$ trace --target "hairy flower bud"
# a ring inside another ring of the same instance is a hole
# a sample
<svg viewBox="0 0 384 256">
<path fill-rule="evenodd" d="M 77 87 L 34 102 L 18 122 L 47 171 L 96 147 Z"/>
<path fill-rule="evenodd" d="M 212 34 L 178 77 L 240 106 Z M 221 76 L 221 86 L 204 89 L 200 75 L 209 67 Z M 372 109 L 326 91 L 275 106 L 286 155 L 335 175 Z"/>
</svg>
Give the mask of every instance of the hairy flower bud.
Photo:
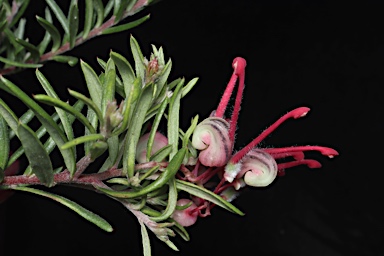
<svg viewBox="0 0 384 256">
<path fill-rule="evenodd" d="M 214 117 L 209 117 L 201 122 L 195 129 L 192 139 L 192 146 L 201 151 L 199 155 L 199 159 L 202 164 L 206 166 L 213 167 L 217 167 L 224 166 L 228 162 L 232 149 L 232 143 L 229 137 L 228 131 L 229 129 L 229 123 L 222 118 Z"/>
<path fill-rule="evenodd" d="M 139 163 L 143 163 L 147 162 L 146 156 L 147 152 L 147 144 L 149 139 L 150 133 L 146 133 L 139 139 L 136 150 L 136 161 Z M 156 132 L 151 152 L 151 156 L 157 152 L 159 150 L 165 146 L 168 145 L 168 139 L 162 134 L 158 132 Z"/>
<path fill-rule="evenodd" d="M 248 152 L 247 155 L 242 159 L 241 166 L 241 170 L 237 176 L 238 178 L 243 177 L 245 183 L 250 186 L 259 187 L 264 187 L 269 185 L 273 182 L 277 175 L 278 169 L 277 164 L 275 160 L 271 155 L 260 149 L 255 148 Z"/>
<path fill-rule="evenodd" d="M 192 203 L 188 208 L 181 210 L 175 210 L 172 215 L 172 218 L 176 221 L 181 225 L 185 227 L 187 227 L 193 225 L 197 220 L 198 215 L 198 211 L 194 211 L 197 207 L 195 203 L 194 203 L 189 199 L 180 199 L 176 202 L 178 206 L 183 206 L 188 204 L 192 202 Z"/>
</svg>

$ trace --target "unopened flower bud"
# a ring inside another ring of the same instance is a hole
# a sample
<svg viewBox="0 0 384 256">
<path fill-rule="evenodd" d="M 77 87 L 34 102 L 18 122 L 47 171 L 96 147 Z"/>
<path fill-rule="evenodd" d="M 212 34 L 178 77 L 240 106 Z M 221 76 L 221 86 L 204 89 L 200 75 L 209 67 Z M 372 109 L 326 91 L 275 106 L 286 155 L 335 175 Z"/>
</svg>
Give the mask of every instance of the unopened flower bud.
<svg viewBox="0 0 384 256">
<path fill-rule="evenodd" d="M 139 163 L 143 163 L 147 162 L 146 156 L 147 154 L 147 144 L 149 139 L 150 133 L 146 133 L 139 139 L 136 150 L 136 161 Z M 151 152 L 151 156 L 165 146 L 168 145 L 168 139 L 162 134 L 158 132 L 156 132 Z"/>
<path fill-rule="evenodd" d="M 189 199 L 180 199 L 176 202 L 178 206 L 183 206 L 188 204 L 192 202 L 192 203 L 188 208 L 181 210 L 175 210 L 172 215 L 172 218 L 181 225 L 185 227 L 191 226 L 192 225 L 197 221 L 198 213 L 198 212 L 194 210 L 197 208 L 196 204 L 194 203 Z"/>
<path fill-rule="evenodd" d="M 206 166 L 213 167 L 217 167 L 224 166 L 228 162 L 232 149 L 232 143 L 229 137 L 228 131 L 229 129 L 229 123 L 222 118 L 214 117 L 209 117 L 201 122 L 195 129 L 192 139 L 192 146 L 197 149 L 200 150 L 199 159 L 202 164 Z"/>
<path fill-rule="evenodd" d="M 242 159 L 241 164 L 241 169 L 237 177 L 238 178 L 243 177 L 245 183 L 250 186 L 259 187 L 264 187 L 269 185 L 273 182 L 277 175 L 278 169 L 277 164 L 275 160 L 271 155 L 260 149 L 254 148 Z"/>
</svg>

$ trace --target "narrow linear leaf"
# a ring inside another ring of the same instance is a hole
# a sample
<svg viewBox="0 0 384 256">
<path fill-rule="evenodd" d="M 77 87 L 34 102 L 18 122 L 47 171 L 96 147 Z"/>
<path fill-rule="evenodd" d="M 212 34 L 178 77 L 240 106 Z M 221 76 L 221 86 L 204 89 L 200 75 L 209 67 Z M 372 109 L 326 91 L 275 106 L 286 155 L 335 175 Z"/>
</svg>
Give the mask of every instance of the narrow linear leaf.
<svg viewBox="0 0 384 256">
<path fill-rule="evenodd" d="M 32 60 L 37 61 L 38 61 L 40 57 L 40 53 L 38 48 L 32 44 L 22 39 L 18 38 L 16 38 L 16 42 L 23 46 L 26 50 L 30 52 Z"/>
<path fill-rule="evenodd" d="M 191 125 L 186 132 L 183 137 L 183 147 L 187 147 L 189 142 L 189 139 L 196 127 L 198 122 L 198 115 L 196 115 L 192 120 Z"/>
<path fill-rule="evenodd" d="M 164 172 L 160 174 L 160 176 L 154 181 L 148 185 L 139 190 L 135 191 L 131 190 L 125 191 L 116 191 L 99 187 L 95 187 L 104 193 L 112 196 L 118 198 L 136 198 L 157 190 L 163 187 L 169 180 L 175 176 L 181 165 L 185 155 L 187 149 L 183 148 L 178 151 L 178 152 L 172 159 L 169 163 Z"/>
<path fill-rule="evenodd" d="M 24 154 L 24 149 L 21 145 L 17 150 L 13 152 L 8 161 L 8 167 L 15 161 L 23 154 Z M 44 143 L 44 147 L 47 153 L 49 154 L 51 153 L 50 148 L 53 150 L 55 144 L 51 137 L 49 137 L 49 139 Z M 35 133 L 38 139 L 39 139 L 46 134 L 46 128 L 45 130 L 44 126 L 41 126 Z M 55 112 L 52 116 L 52 118 L 56 123 L 59 119 L 58 114 L 56 113 Z M 26 124 L 28 123 L 22 121 L 22 120 L 20 117 L 19 122 Z M 48 141 L 52 141 L 51 143 L 54 145 L 48 145 L 47 143 Z"/>
<path fill-rule="evenodd" d="M 104 18 L 106 18 L 110 13 L 114 6 L 115 0 L 110 1 L 112 0 L 110 0 L 105 6 L 104 11 Z"/>
<path fill-rule="evenodd" d="M 133 1 L 127 0 L 115 0 L 114 9 L 115 22 L 119 22 L 130 2 L 134 2 Z"/>
<path fill-rule="evenodd" d="M 68 32 L 70 48 L 71 49 L 75 46 L 75 42 L 78 30 L 79 22 L 79 18 L 78 14 L 79 12 L 77 2 L 77 0 L 72 0 L 71 3 L 68 16 L 69 30 L 69 34 Z"/>
<path fill-rule="evenodd" d="M 175 179 L 174 177 L 170 179 L 168 183 L 169 185 L 168 202 L 166 208 L 162 213 L 160 216 L 150 218 L 154 221 L 159 222 L 163 221 L 167 219 L 171 216 L 174 211 L 176 207 L 178 194 L 175 181 Z"/>
<path fill-rule="evenodd" d="M 172 146 L 170 143 L 159 150 L 154 154 L 150 157 L 150 161 L 153 161 L 158 162 L 162 161 L 167 157 L 168 157 L 172 150 Z"/>
<path fill-rule="evenodd" d="M 40 54 L 43 54 L 48 46 L 48 45 L 51 41 L 51 37 L 50 33 L 46 30 L 43 38 L 37 47 L 38 47 Z M 45 19 L 50 23 L 52 23 L 52 18 L 51 14 L 49 10 L 49 7 L 46 7 L 45 10 Z"/>
<path fill-rule="evenodd" d="M 50 35 L 52 39 L 52 47 L 51 51 L 54 52 L 60 47 L 61 41 L 61 36 L 59 32 L 55 26 L 50 22 L 42 18 L 43 17 L 36 16 L 36 18 L 38 22 Z"/>
<path fill-rule="evenodd" d="M 2 62 L 11 66 L 13 66 L 23 68 L 39 68 L 43 66 L 42 64 L 28 63 L 19 62 L 10 60 L 2 57 L 0 57 L 0 62 Z"/>
<path fill-rule="evenodd" d="M 169 76 L 170 72 L 172 68 L 172 62 L 173 61 L 169 60 L 162 71 L 162 72 L 157 82 L 156 83 L 158 87 L 158 89 L 157 93 L 156 98 L 160 95 L 163 90 L 164 85 L 165 86 Z"/>
<path fill-rule="evenodd" d="M 147 145 L 147 150 L 146 159 L 149 160 L 151 155 L 153 145 L 155 136 L 159 125 L 165 111 L 166 107 L 168 103 L 168 98 L 166 98 L 162 103 L 159 110 L 158 111 L 154 120 L 152 126 L 148 140 Z"/>
<path fill-rule="evenodd" d="M 46 95 L 34 95 L 34 99 L 48 105 L 55 106 L 58 110 L 62 111 L 63 109 L 63 115 L 67 116 L 67 112 L 75 116 L 81 123 L 85 125 L 90 132 L 91 133 L 96 133 L 96 132 L 94 128 L 87 119 L 82 113 L 71 106 L 69 104 L 62 101 Z M 68 119 L 69 118 L 66 118 L 67 126 L 72 127 Z M 73 139 L 73 133 L 70 139 L 68 135 L 68 140 Z M 61 118 L 61 120 L 63 125 L 64 125 L 64 123 Z M 59 113 L 59 111 L 56 112 Z"/>
<path fill-rule="evenodd" d="M 46 0 L 47 3 L 55 15 L 57 19 L 60 23 L 66 34 L 69 34 L 69 24 L 66 17 L 65 16 L 61 9 L 57 4 L 56 1 L 52 0 Z"/>
<path fill-rule="evenodd" d="M 133 85 L 136 78 L 133 70 L 130 64 L 127 60 L 126 58 L 119 54 L 111 51 L 110 55 L 117 67 L 123 81 L 125 95 L 129 95 Z"/>
<path fill-rule="evenodd" d="M 130 38 L 130 45 L 132 53 L 134 58 L 135 64 L 136 76 L 142 78 L 140 79 L 144 79 L 145 77 L 145 66 L 143 60 L 144 62 L 144 57 L 142 53 L 139 45 L 135 38 L 132 35 Z"/>
<path fill-rule="evenodd" d="M 84 95 L 78 92 L 74 91 L 70 89 L 68 89 L 70 95 L 85 103 L 91 110 L 93 110 L 97 117 L 101 122 L 103 121 L 103 117 L 101 111 L 97 105 L 90 99 L 88 98 Z M 92 122 L 91 123 L 92 125 Z"/>
<path fill-rule="evenodd" d="M 178 149 L 179 133 L 178 131 L 179 127 L 179 115 L 180 105 L 181 93 L 181 89 L 184 83 L 184 79 L 182 79 L 177 86 L 170 100 L 169 107 L 169 111 L 167 127 L 167 135 L 169 144 L 172 144 L 173 149 L 170 155 L 170 159 L 175 155 Z"/>
<path fill-rule="evenodd" d="M 35 115 L 46 129 L 59 148 L 61 153 L 63 157 L 65 164 L 71 174 L 74 174 L 76 166 L 75 156 L 73 150 L 64 150 L 60 149 L 63 144 L 67 142 L 67 139 L 61 129 L 53 120 L 48 113 L 18 87 L 8 80 L 1 76 L 0 77 L 1 82 L 0 84 L 0 88 L 11 92 L 15 96 L 20 99 L 23 103 L 27 105 L 27 107 L 34 111 Z"/>
<path fill-rule="evenodd" d="M 67 114 L 64 110 L 67 109 L 70 109 L 74 111 L 74 109 L 71 109 L 69 105 L 61 101 L 51 85 L 44 75 L 37 69 L 36 68 L 35 74 L 46 93 L 50 96 L 50 102 L 53 102 L 58 104 L 56 105 L 61 107 L 55 107 L 55 109 L 59 116 L 68 140 L 72 140 L 74 138 L 72 126 L 69 121 L 68 118 Z M 63 110 L 62 107 L 67 107 Z"/>
<path fill-rule="evenodd" d="M 145 116 L 150 106 L 152 99 L 153 91 L 153 87 L 154 86 L 150 85 L 144 89 L 140 97 L 135 109 L 134 114 L 134 120 L 128 130 L 127 134 L 127 138 L 125 147 L 126 153 L 124 154 L 123 165 L 123 173 L 127 175 L 131 178 L 134 174 L 135 158 L 135 154 L 137 145 Z"/>
<path fill-rule="evenodd" d="M 194 78 L 188 82 L 186 86 L 183 87 L 182 92 L 182 96 L 181 96 L 182 98 L 187 94 L 190 92 L 197 82 L 198 80 L 198 78 Z"/>
<path fill-rule="evenodd" d="M 188 182 L 180 180 L 176 180 L 176 187 L 180 190 L 184 191 L 190 194 L 209 201 L 229 211 L 233 212 L 242 216 L 244 215 L 244 213 L 240 211 L 240 210 L 230 203 L 228 202 L 218 195 L 204 188 Z"/>
<path fill-rule="evenodd" d="M 19 123 L 18 130 L 19 137 L 31 167 L 33 173 L 37 176 L 41 183 L 49 187 L 53 185 L 53 177 L 54 177 L 52 165 L 48 154 L 45 150 L 43 145 L 37 137 L 35 133 L 25 124 Z"/>
<path fill-rule="evenodd" d="M 96 12 L 96 19 L 95 28 L 97 28 L 101 26 L 104 20 L 104 5 L 102 1 L 103 0 L 94 0 L 93 2 L 93 6 Z"/>
<path fill-rule="evenodd" d="M 7 123 L 4 118 L 3 119 L 1 112 L 0 115 L 0 169 L 1 174 L 2 172 L 1 170 L 5 170 L 6 168 L 9 156 L 10 147 L 10 143 L 8 127 Z M 0 176 L 0 183 L 1 181 L 2 180 Z"/>
<path fill-rule="evenodd" d="M 92 141 L 103 140 L 104 138 L 104 136 L 100 134 L 91 134 L 89 135 L 85 135 L 77 138 L 68 142 L 61 146 L 61 149 L 67 149 L 83 143 Z"/>
<path fill-rule="evenodd" d="M 115 92 L 116 74 L 115 65 L 112 59 L 110 59 L 107 63 L 105 77 L 103 85 L 102 105 L 101 109 L 104 116 L 105 115 L 106 107 L 107 109 L 107 104 L 113 101 L 115 97 Z"/>
<path fill-rule="evenodd" d="M 61 55 L 57 55 L 51 58 L 51 59 L 57 62 L 63 63 L 67 63 L 68 65 L 72 67 L 76 65 L 78 63 L 78 59 L 77 57 Z"/>
<path fill-rule="evenodd" d="M 133 84 L 133 88 L 131 89 L 127 99 L 125 101 L 125 106 L 123 114 L 123 118 L 122 122 L 120 126 L 117 130 L 113 132 L 113 135 L 118 135 L 125 131 L 128 126 L 129 123 L 133 114 L 133 110 L 135 106 L 136 95 L 141 93 L 141 89 L 140 84 L 141 80 L 138 76 L 138 78 L 136 78 Z"/>
<path fill-rule="evenodd" d="M 143 255 L 146 256 L 151 256 L 151 248 L 150 241 L 147 230 L 144 223 L 141 221 L 139 221 L 141 228 L 142 241 L 143 251 Z"/>
<path fill-rule="evenodd" d="M 13 27 L 20 19 L 23 15 L 25 11 L 29 4 L 30 0 L 23 0 L 25 1 L 21 1 L 21 5 L 20 5 L 18 10 L 14 17 L 13 18 L 9 25 L 9 27 Z"/>
<path fill-rule="evenodd" d="M 6 121 L 8 125 L 12 130 L 15 134 L 17 134 L 18 120 L 17 116 L 15 114 L 4 101 L 0 98 L 0 116 L 2 116 L 4 120 L 5 121 Z M 0 83 L 0 87 L 1 89 L 1 85 Z"/>
<path fill-rule="evenodd" d="M 116 33 L 123 32 L 133 28 L 141 24 L 146 21 L 150 18 L 150 16 L 149 14 L 139 19 L 132 22 L 127 23 L 122 25 L 115 26 L 104 30 L 102 33 L 104 35 Z"/>
<path fill-rule="evenodd" d="M 82 217 L 92 223 L 104 230 L 108 232 L 112 232 L 113 230 L 112 226 L 104 219 L 98 215 L 88 210 L 76 203 L 68 199 L 58 195 L 28 187 L 16 187 L 12 189 L 16 190 L 23 191 L 32 193 L 49 198 L 65 206 L 74 211 Z"/>
<path fill-rule="evenodd" d="M 98 2 L 97 1 L 89 0 L 85 0 L 85 16 L 83 32 L 83 39 L 86 39 L 92 27 L 93 21 L 94 2 Z"/>
<path fill-rule="evenodd" d="M 102 86 L 98 77 L 95 72 L 86 62 L 82 61 L 80 63 L 86 82 L 91 98 L 99 108 L 101 108 L 102 92 Z"/>
</svg>

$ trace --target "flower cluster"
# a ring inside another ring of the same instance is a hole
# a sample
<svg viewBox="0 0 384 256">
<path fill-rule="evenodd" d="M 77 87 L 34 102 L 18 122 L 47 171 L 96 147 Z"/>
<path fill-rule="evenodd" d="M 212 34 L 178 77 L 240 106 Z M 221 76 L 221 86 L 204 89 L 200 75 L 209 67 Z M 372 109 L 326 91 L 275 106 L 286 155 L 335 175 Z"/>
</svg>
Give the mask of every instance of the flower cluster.
<svg viewBox="0 0 384 256">
<path fill-rule="evenodd" d="M 209 189 L 229 202 L 234 199 L 240 189 L 246 186 L 263 187 L 270 185 L 276 177 L 284 175 L 286 169 L 300 165 L 306 165 L 310 168 L 318 168 L 322 165 L 316 160 L 305 158 L 304 151 L 317 151 L 330 158 L 339 155 L 337 151 L 331 148 L 318 146 L 296 146 L 280 148 L 261 148 L 257 146 L 277 128 L 288 119 L 296 119 L 306 116 L 310 108 L 300 107 L 293 110 L 284 115 L 242 149 L 234 152 L 235 135 L 244 86 L 246 61 L 240 57 L 236 57 L 233 62 L 234 71 L 220 102 L 216 110 L 212 112 L 211 116 L 199 123 L 195 129 L 192 138 L 192 146 L 199 151 L 195 165 L 182 165 L 177 175 L 178 179 L 184 180 Z M 192 195 L 191 199 L 178 199 L 178 205 L 183 207 L 173 213 L 172 217 L 183 226 L 189 226 L 194 224 L 198 216 L 203 217 L 210 215 L 210 211 L 214 204 Z M 230 99 L 236 85 L 238 80 L 237 93 L 231 118 L 224 117 Z M 158 133 L 155 139 L 155 145 L 159 144 L 153 150 L 159 149 L 167 144 L 167 138 Z M 140 162 L 145 154 L 145 147 L 141 147 L 139 141 L 136 161 Z M 143 135 L 141 143 L 146 143 L 147 135 Z M 291 160 L 280 162 L 283 158 L 291 158 Z M 218 182 L 213 183 L 215 176 L 219 178 Z"/>
</svg>

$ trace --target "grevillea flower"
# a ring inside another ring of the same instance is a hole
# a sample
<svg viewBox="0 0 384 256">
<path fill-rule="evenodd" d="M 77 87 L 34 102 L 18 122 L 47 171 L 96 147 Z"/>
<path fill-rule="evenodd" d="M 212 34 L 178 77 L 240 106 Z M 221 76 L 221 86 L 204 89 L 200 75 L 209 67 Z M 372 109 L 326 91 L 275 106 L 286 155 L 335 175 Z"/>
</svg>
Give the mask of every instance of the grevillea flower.
<svg viewBox="0 0 384 256">
<path fill-rule="evenodd" d="M 305 151 L 317 151 L 326 156 L 332 158 L 339 154 L 336 150 L 327 147 L 315 146 L 310 145 L 279 148 L 260 148 L 259 145 L 262 141 L 288 119 L 297 119 L 306 116 L 310 109 L 306 107 L 300 107 L 293 110 L 284 115 L 242 149 L 236 152 L 232 151 L 235 140 L 235 134 L 240 107 L 243 93 L 246 62 L 242 57 L 236 57 L 232 64 L 234 71 L 217 109 L 213 111 L 211 116 L 204 120 L 196 127 L 192 139 L 192 144 L 196 149 L 200 150 L 197 165 L 189 167 L 182 165 L 181 170 L 184 176 L 179 175 L 178 177 L 205 187 L 220 195 L 228 201 L 232 201 L 238 194 L 236 191 L 247 185 L 255 187 L 264 187 L 269 185 L 274 181 L 276 177 L 284 175 L 285 169 L 300 165 L 306 165 L 310 168 L 318 168 L 322 166 L 318 161 L 311 159 L 305 159 Z M 213 205 L 200 198 L 192 197 L 197 207 L 193 210 L 198 212 L 201 217 L 208 216 Z M 232 116 L 229 119 L 224 116 L 231 96 L 236 84 L 239 79 L 237 90 Z M 217 175 L 221 181 L 213 188 L 211 188 L 212 178 Z M 281 163 L 280 159 L 291 158 L 290 161 L 285 160 Z"/>
</svg>

